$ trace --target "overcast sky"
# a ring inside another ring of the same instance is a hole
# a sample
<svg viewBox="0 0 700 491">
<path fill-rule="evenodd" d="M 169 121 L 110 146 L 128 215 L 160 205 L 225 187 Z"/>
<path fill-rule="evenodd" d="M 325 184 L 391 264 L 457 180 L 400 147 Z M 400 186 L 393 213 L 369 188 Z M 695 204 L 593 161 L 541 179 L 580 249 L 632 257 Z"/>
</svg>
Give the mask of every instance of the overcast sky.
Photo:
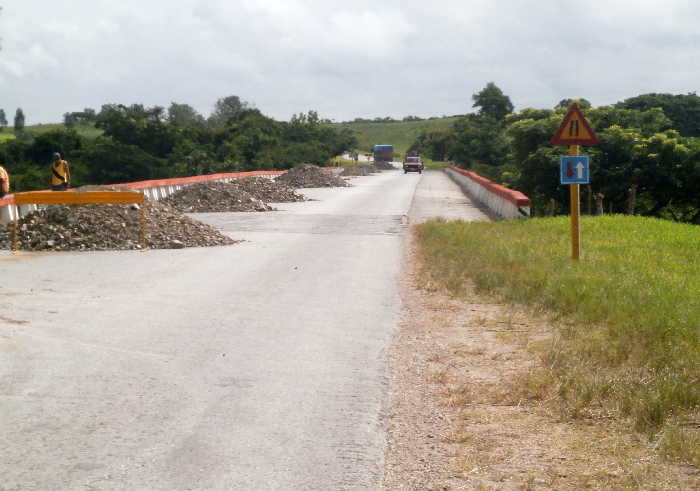
<svg viewBox="0 0 700 491">
<path fill-rule="evenodd" d="M 342 0 L 1 0 L 0 103 L 11 121 L 17 107 L 23 107 L 29 124 L 61 121 L 64 112 L 111 103 L 158 105 L 188 103 L 207 116 L 217 98 L 235 94 L 274 118 L 287 119 L 294 113 L 316 109 L 322 117 L 343 120 L 359 117 L 460 114 L 471 111 L 471 95 L 492 80 L 510 96 L 516 107 L 551 107 L 565 97 L 585 97 L 598 106 L 647 92 L 686 93 L 700 89 L 700 0 Z"/>
</svg>

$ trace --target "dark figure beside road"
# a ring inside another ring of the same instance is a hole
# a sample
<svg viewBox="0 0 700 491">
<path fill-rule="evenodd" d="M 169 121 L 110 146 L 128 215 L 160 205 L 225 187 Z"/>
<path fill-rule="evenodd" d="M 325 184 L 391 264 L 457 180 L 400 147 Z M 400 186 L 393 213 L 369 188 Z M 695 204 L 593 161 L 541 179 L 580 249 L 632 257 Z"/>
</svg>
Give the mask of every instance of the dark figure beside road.
<svg viewBox="0 0 700 491">
<path fill-rule="evenodd" d="M 0 166 L 0 198 L 2 198 L 9 193 L 10 185 L 9 176 L 7 172 L 4 167 Z"/>
<path fill-rule="evenodd" d="M 51 176 L 50 183 L 52 191 L 64 191 L 68 189 L 70 178 L 70 172 L 68 163 L 62 159 L 60 153 L 53 153 L 53 161 L 51 165 Z"/>
</svg>

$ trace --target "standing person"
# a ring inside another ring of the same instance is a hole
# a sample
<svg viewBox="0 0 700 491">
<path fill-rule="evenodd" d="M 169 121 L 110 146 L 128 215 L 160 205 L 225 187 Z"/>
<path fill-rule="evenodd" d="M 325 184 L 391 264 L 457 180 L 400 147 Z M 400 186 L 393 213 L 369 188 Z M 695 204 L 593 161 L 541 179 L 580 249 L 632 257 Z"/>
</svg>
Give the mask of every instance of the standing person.
<svg viewBox="0 0 700 491">
<path fill-rule="evenodd" d="M 4 167 L 0 166 L 0 198 L 2 198 L 9 193 L 10 185 L 9 175 L 8 174 Z"/>
<path fill-rule="evenodd" d="M 53 153 L 53 161 L 51 165 L 51 177 L 50 182 L 52 191 L 64 191 L 68 189 L 70 178 L 70 171 L 68 163 L 64 160 L 61 159 L 61 155 L 58 153 Z"/>
</svg>

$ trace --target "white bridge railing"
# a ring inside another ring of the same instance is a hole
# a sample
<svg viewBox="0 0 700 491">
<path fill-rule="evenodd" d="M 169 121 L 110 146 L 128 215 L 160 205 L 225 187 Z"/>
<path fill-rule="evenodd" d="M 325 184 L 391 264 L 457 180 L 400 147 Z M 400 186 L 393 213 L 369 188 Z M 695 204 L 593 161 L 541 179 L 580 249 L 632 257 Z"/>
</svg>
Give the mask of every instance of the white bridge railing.
<svg viewBox="0 0 700 491">
<path fill-rule="evenodd" d="M 450 165 L 445 171 L 463 190 L 473 200 L 489 209 L 492 213 L 501 218 L 508 219 L 530 217 L 530 199 L 522 193 L 497 184 L 473 172 Z"/>
</svg>

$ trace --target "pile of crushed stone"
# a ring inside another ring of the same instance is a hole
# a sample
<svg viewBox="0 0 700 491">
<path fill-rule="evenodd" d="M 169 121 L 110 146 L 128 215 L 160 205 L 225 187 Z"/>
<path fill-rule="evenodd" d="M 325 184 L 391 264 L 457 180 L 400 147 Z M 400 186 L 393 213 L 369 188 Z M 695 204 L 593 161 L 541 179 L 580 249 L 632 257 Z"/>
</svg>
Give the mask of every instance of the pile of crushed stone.
<svg viewBox="0 0 700 491">
<path fill-rule="evenodd" d="M 388 162 L 381 161 L 377 161 L 372 163 L 372 165 L 379 170 L 396 170 L 397 168 L 390 163 Z"/>
<path fill-rule="evenodd" d="M 279 176 L 276 181 L 281 182 L 295 188 L 339 187 L 345 187 L 349 185 L 346 181 L 317 166 L 308 164 L 303 164 L 289 170 L 286 174 Z"/>
<path fill-rule="evenodd" d="M 139 205 L 100 204 L 96 205 L 52 205 L 21 218 L 17 223 L 17 231 L 20 242 L 19 249 L 36 251 L 103 250 L 128 250 L 141 249 L 139 238 Z M 158 249 L 228 245 L 238 242 L 222 234 L 215 228 L 186 216 L 163 203 L 146 201 L 142 205 L 147 213 L 146 228 L 146 241 L 149 248 Z M 0 226 L 0 248 L 10 249 L 10 236 L 9 227 Z"/>
<path fill-rule="evenodd" d="M 307 198 L 301 194 L 297 193 L 295 189 L 282 182 L 276 181 L 269 178 L 258 176 L 254 176 L 235 180 L 233 183 L 239 188 L 249 193 L 254 197 L 267 203 L 276 203 L 305 201 Z"/>
<path fill-rule="evenodd" d="M 359 164 L 357 165 L 351 165 L 345 166 L 343 172 L 339 175 L 344 176 L 367 176 L 373 173 L 381 172 L 375 165 L 369 164 Z"/>
<path fill-rule="evenodd" d="M 161 201 L 184 213 L 221 212 L 241 212 L 270 211 L 274 209 L 263 201 L 252 195 L 235 182 L 204 182 L 189 185 L 167 197 Z"/>
</svg>

